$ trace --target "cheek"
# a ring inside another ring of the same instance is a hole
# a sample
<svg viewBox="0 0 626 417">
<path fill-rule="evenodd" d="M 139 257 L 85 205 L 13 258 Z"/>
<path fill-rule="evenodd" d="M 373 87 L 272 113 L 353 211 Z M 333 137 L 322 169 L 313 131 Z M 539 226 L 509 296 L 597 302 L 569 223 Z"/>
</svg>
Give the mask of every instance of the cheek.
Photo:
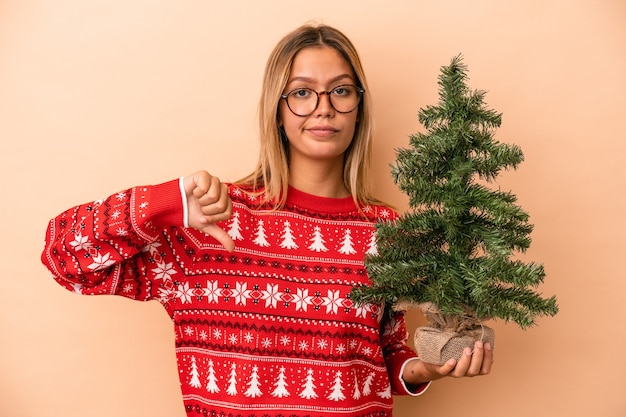
<svg viewBox="0 0 626 417">
<path fill-rule="evenodd" d="M 351 138 L 353 138 L 355 133 L 356 133 L 356 129 L 359 119 L 358 115 L 356 113 L 351 119 L 349 123 L 350 128 L 349 126 L 350 134 Z"/>
<path fill-rule="evenodd" d="M 293 115 L 287 107 L 282 105 L 279 109 L 279 116 L 278 125 L 283 128 L 288 137 L 293 137 L 293 135 L 298 133 L 301 127 L 303 122 L 302 118 Z"/>
</svg>

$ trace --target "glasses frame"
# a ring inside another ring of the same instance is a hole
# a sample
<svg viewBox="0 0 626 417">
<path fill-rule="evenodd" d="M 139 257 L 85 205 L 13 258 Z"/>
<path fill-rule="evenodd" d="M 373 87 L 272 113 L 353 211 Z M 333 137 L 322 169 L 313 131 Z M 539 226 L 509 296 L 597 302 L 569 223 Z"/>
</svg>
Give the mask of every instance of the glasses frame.
<svg viewBox="0 0 626 417">
<path fill-rule="evenodd" d="M 280 98 L 284 99 L 290 111 L 295 115 L 299 117 L 305 117 L 309 116 L 315 112 L 319 105 L 320 100 L 320 96 L 324 95 L 328 96 L 330 106 L 337 112 L 341 114 L 347 114 L 352 112 L 358 108 L 362 98 L 362 96 L 365 92 L 365 89 L 352 84 L 343 84 L 326 91 L 321 91 L 319 92 L 315 90 L 310 88 L 302 87 L 296 88 L 284 94 L 281 94 Z M 305 90 L 315 93 L 317 98 L 316 100 L 316 104 L 312 110 L 312 111 L 307 114 L 298 114 L 291 108 L 289 104 L 288 98 L 294 91 Z M 338 89 L 343 87 L 351 87 L 355 88 L 357 96 L 357 101 L 356 106 L 352 109 L 348 111 L 340 111 L 336 109 L 332 101 L 331 97 L 331 93 Z"/>
</svg>

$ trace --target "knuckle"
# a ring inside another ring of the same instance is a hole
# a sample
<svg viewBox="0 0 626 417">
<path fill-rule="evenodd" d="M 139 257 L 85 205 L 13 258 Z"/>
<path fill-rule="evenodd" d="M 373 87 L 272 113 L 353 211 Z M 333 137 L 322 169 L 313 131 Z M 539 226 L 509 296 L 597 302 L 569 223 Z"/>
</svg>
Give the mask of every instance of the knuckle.
<svg viewBox="0 0 626 417">
<path fill-rule="evenodd" d="M 215 212 L 223 213 L 227 211 L 229 206 L 228 206 L 227 202 L 220 199 L 221 200 L 217 200 L 213 205 Z"/>
</svg>

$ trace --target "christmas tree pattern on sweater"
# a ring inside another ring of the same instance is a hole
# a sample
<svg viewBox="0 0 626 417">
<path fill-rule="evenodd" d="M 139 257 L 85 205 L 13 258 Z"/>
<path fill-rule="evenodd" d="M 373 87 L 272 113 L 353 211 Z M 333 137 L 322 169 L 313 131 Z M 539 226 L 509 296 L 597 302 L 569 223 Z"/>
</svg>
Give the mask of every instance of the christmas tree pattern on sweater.
<svg viewBox="0 0 626 417">
<path fill-rule="evenodd" d="M 163 225 L 163 216 L 179 216 L 180 196 L 174 199 L 173 183 L 158 186 L 135 188 L 96 202 L 67 211 L 52 221 L 43 258 L 61 284 L 74 291 L 87 294 L 117 294 L 136 299 L 160 301 L 172 317 L 176 334 L 176 351 L 183 399 L 189 415 L 216 415 L 275 416 L 284 415 L 303 416 L 332 415 L 345 416 L 391 415 L 392 393 L 408 394 L 399 377 L 399 370 L 404 361 L 415 356 L 404 344 L 407 336 L 401 313 L 389 319 L 378 305 L 354 305 L 348 296 L 354 285 L 368 282 L 363 263 L 365 253 L 376 253 L 374 220 L 393 219 L 396 214 L 383 207 L 364 207 L 365 219 L 350 199 L 324 199 L 291 190 L 284 210 L 269 210 L 259 206 L 259 198 L 234 186 L 229 187 L 234 209 L 232 217 L 221 225 L 235 241 L 236 250 L 229 254 L 211 237 L 193 229 Z M 157 196 L 162 207 L 152 208 Z"/>
</svg>

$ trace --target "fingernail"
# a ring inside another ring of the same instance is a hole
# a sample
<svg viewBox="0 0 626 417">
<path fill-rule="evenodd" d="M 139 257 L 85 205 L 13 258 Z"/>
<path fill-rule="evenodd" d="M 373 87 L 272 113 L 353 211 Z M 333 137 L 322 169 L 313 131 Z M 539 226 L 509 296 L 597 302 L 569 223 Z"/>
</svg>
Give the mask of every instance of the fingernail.
<svg viewBox="0 0 626 417">
<path fill-rule="evenodd" d="M 481 341 L 477 341 L 476 343 L 476 347 L 478 348 L 482 348 L 483 346 L 483 342 Z"/>
<path fill-rule="evenodd" d="M 468 356 L 469 356 L 473 353 L 472 352 L 471 348 L 467 347 L 466 347 L 464 351 L 464 354 Z"/>
<path fill-rule="evenodd" d="M 485 343 L 484 347 L 485 347 L 486 350 L 491 350 L 491 346 L 490 343 Z"/>
</svg>

